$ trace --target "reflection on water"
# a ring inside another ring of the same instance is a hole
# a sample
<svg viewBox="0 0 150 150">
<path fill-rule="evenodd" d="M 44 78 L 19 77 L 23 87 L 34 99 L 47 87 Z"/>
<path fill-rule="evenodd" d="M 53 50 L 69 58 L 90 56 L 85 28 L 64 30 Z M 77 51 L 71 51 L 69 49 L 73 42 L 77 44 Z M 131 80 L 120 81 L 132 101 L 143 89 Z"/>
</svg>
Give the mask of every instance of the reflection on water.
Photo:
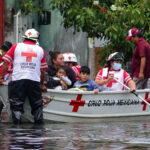
<svg viewBox="0 0 150 150">
<path fill-rule="evenodd" d="M 61 123 L 57 124 L 51 123 L 46 123 L 43 125 L 25 124 L 18 126 L 8 123 L 0 123 L 0 150 L 21 150 L 25 149 L 30 150 L 36 149 L 34 150 L 123 150 L 150 150 L 150 122 L 141 122 L 106 122 L 94 124 L 77 124 Z"/>
</svg>

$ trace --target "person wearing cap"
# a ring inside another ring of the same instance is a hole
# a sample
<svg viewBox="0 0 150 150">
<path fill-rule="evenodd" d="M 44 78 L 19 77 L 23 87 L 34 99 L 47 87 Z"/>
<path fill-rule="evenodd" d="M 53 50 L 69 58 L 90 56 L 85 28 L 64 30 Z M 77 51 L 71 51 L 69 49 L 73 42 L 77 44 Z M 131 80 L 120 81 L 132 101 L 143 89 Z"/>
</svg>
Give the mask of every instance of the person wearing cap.
<svg viewBox="0 0 150 150">
<path fill-rule="evenodd" d="M 111 54 L 110 54 L 107 60 L 107 66 L 103 67 L 98 73 L 95 79 L 95 82 L 100 86 L 102 86 L 104 92 L 105 91 L 110 91 L 125 90 L 125 88 L 120 82 L 124 84 L 130 88 L 130 92 L 132 92 L 136 90 L 136 87 L 134 82 L 131 78 L 129 74 L 123 69 L 122 68 L 123 54 L 118 52 L 116 52 Z"/>
<path fill-rule="evenodd" d="M 130 40 L 135 46 L 135 47 L 132 59 L 132 76 L 134 81 L 135 81 L 137 88 L 137 89 L 141 89 L 150 88 L 149 86 L 148 88 L 148 80 L 150 77 L 150 45 L 149 43 L 145 41 L 140 32 L 139 29 L 135 28 L 131 28 L 128 33 L 128 37 L 126 37 L 126 40 Z"/>
<path fill-rule="evenodd" d="M 79 76 L 81 67 L 82 66 L 78 65 L 77 60 L 77 58 L 75 54 L 73 53 L 67 52 L 63 54 L 64 58 L 65 65 L 71 67 L 74 72 L 76 76 L 76 79 L 79 80 L 80 78 L 80 74 Z"/>
<path fill-rule="evenodd" d="M 0 75 L 1 75 L 3 63 L 4 63 L 2 59 L 2 58 L 7 52 L 11 47 L 12 45 L 12 43 L 8 41 L 5 41 L 0 48 Z M 11 71 L 11 63 L 9 63 L 9 67 L 5 74 L 4 79 L 5 80 L 7 80 L 9 76 L 9 72 Z M 4 106 L 3 102 L 0 100 L 0 115 L 2 111 L 2 110 Z M 1 116 L 0 118 L 0 122 L 2 120 Z"/>
<path fill-rule="evenodd" d="M 34 122 L 37 123 L 42 123 L 43 121 L 42 99 L 42 94 L 40 80 L 41 82 L 44 80 L 40 78 L 42 77 L 44 78 L 44 73 L 43 69 L 45 69 L 48 67 L 46 61 L 45 56 L 45 52 L 43 48 L 36 44 L 39 37 L 39 33 L 34 29 L 28 29 L 25 33 L 23 37 L 24 37 L 24 42 L 14 44 L 11 48 L 5 55 L 3 58 L 4 62 L 2 70 L 2 73 L 0 77 L 0 81 L 3 81 L 5 73 L 7 69 L 10 62 L 12 62 L 13 65 L 12 80 L 8 85 L 9 97 L 10 107 L 12 114 L 12 119 L 14 124 L 20 124 L 21 122 L 21 115 L 22 115 L 24 111 L 23 107 L 26 97 L 29 99 L 30 104 L 31 108 L 31 112 L 34 117 Z"/>
</svg>

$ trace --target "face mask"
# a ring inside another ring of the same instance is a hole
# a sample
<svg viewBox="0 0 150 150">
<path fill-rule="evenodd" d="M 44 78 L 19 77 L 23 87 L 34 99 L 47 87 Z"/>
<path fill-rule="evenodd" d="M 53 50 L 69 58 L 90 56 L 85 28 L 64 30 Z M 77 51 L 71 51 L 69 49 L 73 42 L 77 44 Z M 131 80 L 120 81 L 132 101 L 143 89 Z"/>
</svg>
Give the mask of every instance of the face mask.
<svg viewBox="0 0 150 150">
<path fill-rule="evenodd" d="M 114 70 L 118 70 L 121 69 L 122 65 L 123 64 L 118 63 L 114 63 L 113 68 Z"/>
</svg>

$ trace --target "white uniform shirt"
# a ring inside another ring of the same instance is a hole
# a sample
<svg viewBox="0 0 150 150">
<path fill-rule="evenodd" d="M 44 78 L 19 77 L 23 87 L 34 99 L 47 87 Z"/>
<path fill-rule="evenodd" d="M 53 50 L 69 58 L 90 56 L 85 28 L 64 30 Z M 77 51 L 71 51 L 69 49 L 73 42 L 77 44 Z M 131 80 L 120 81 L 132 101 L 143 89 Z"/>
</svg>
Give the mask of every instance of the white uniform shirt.
<svg viewBox="0 0 150 150">
<path fill-rule="evenodd" d="M 123 69 L 117 70 L 119 71 L 111 70 L 109 72 L 109 74 L 108 74 L 108 68 L 102 68 L 99 72 L 96 77 L 97 80 L 105 80 L 107 77 L 107 73 L 108 75 L 108 76 L 110 75 L 114 75 L 115 78 L 121 82 L 126 85 L 128 85 L 128 83 L 131 79 L 130 75 L 124 70 Z M 105 84 L 102 86 L 104 91 L 112 91 L 121 90 L 125 90 L 124 86 L 120 84 L 120 83 L 113 79 L 111 80 L 106 84 Z"/>
<path fill-rule="evenodd" d="M 12 47 L 3 58 L 4 60 L 9 62 L 13 62 L 13 66 L 12 81 L 14 81 L 24 79 L 31 79 L 29 80 L 40 82 L 41 69 L 46 69 L 47 67 L 47 65 L 45 57 L 45 53 L 43 49 L 39 46 L 34 43 L 29 41 L 25 41 L 24 43 L 19 43 L 12 46 Z"/>
</svg>

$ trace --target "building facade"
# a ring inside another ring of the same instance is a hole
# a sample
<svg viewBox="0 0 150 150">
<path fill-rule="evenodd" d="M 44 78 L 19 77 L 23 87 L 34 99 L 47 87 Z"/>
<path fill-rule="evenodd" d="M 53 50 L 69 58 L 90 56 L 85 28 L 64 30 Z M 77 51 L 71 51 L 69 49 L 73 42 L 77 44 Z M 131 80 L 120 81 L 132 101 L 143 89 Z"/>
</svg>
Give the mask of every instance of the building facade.
<svg viewBox="0 0 150 150">
<path fill-rule="evenodd" d="M 47 61 L 49 61 L 49 58 L 48 53 L 50 50 L 55 51 L 55 50 L 63 52 L 72 52 L 76 54 L 80 65 L 88 65 L 88 43 L 87 34 L 82 32 L 77 33 L 73 35 L 73 28 L 66 30 L 61 23 L 63 18 L 57 10 L 49 12 L 48 10 L 45 14 L 45 12 L 43 12 L 42 17 L 35 13 L 32 13 L 26 16 L 21 12 L 19 8 L 18 1 L 16 0 L 0 0 L 0 8 L 1 6 L 0 13 L 1 24 L 0 29 L 0 43 L 1 45 L 3 41 L 9 41 L 13 43 L 13 44 L 17 42 L 22 42 L 23 39 L 22 36 L 27 29 L 30 28 L 34 28 L 38 30 L 40 34 L 40 38 L 39 43 L 45 50 L 47 54 Z M 41 0 L 40 3 L 42 7 L 47 9 L 49 6 L 49 1 L 51 0 Z"/>
</svg>

